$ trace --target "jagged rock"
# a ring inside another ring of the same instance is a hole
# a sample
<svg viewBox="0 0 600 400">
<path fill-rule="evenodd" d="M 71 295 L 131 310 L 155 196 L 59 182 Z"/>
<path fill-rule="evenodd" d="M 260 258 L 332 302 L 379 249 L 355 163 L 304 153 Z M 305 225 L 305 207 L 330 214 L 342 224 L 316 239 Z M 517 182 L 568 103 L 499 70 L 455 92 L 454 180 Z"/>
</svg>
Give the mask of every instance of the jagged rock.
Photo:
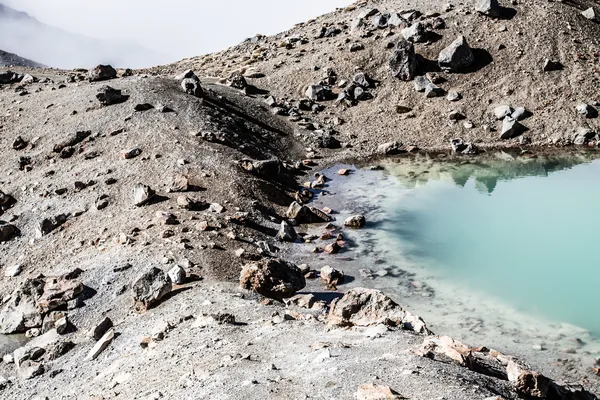
<svg viewBox="0 0 600 400">
<path fill-rule="evenodd" d="M 14 142 L 13 141 L 12 148 L 15 150 L 22 150 L 26 148 L 28 144 L 28 142 L 24 140 L 21 136 L 17 136 L 17 137 Z M 1 204 L 1 199 L 0 202 Z M 1 194 L 0 196 L 1 198 Z"/>
<path fill-rule="evenodd" d="M 322 85 L 310 85 L 306 91 L 305 94 L 307 98 L 313 101 L 323 101 L 330 100 L 333 96 L 330 88 Z"/>
<path fill-rule="evenodd" d="M 303 308 L 307 308 L 309 309 L 313 307 L 313 306 L 316 302 L 317 301 L 314 295 L 310 294 L 306 294 L 304 295 L 296 295 L 286 300 L 286 304 L 289 305 L 294 305 Z"/>
<path fill-rule="evenodd" d="M 353 82 L 357 85 L 363 88 L 370 88 L 372 85 L 372 81 L 366 73 L 362 72 L 358 72 L 353 78 Z"/>
<path fill-rule="evenodd" d="M 393 77 L 398 78 L 404 81 L 410 81 L 416 76 L 418 68 L 418 61 L 415 53 L 414 46 L 411 42 L 404 40 L 397 42 L 396 47 L 389 60 L 389 68 Z"/>
<path fill-rule="evenodd" d="M 229 85 L 230 86 L 237 89 L 244 90 L 248 85 L 245 78 L 244 77 L 241 72 L 237 71 L 235 71 L 230 75 L 228 79 Z"/>
<path fill-rule="evenodd" d="M 409 27 L 405 28 L 401 31 L 402 36 L 408 41 L 415 43 L 419 43 L 427 41 L 427 37 L 425 27 L 422 22 L 416 22 Z"/>
<path fill-rule="evenodd" d="M 579 127 L 576 132 L 573 139 L 573 143 L 576 145 L 584 145 L 588 143 L 588 141 L 592 140 L 597 137 L 596 133 L 592 129 L 583 127 Z"/>
<path fill-rule="evenodd" d="M 272 177 L 280 175 L 284 167 L 280 160 L 276 159 L 264 160 L 256 160 L 244 159 L 239 162 L 240 166 L 245 170 L 252 173 L 259 175 Z"/>
<path fill-rule="evenodd" d="M 500 105 L 495 108 L 493 113 L 494 113 L 495 118 L 498 120 L 502 120 L 506 117 L 511 115 L 513 112 L 513 108 L 508 105 Z"/>
<path fill-rule="evenodd" d="M 397 154 L 401 152 L 402 145 L 403 144 L 397 141 L 392 141 L 394 142 L 390 142 L 382 144 L 378 146 L 377 151 L 378 154 L 387 155 L 392 155 Z"/>
<path fill-rule="evenodd" d="M 360 43 L 352 43 L 349 47 L 349 51 L 352 52 L 356 52 L 364 49 L 364 45 Z"/>
<path fill-rule="evenodd" d="M 452 90 L 450 91 L 449 91 L 447 96 L 447 100 L 453 102 L 458 101 L 462 98 L 461 94 L 456 91 Z"/>
<path fill-rule="evenodd" d="M 142 150 L 138 148 L 132 148 L 130 149 L 122 150 L 120 153 L 121 158 L 124 159 L 130 159 L 134 158 L 138 156 L 142 153 Z"/>
<path fill-rule="evenodd" d="M 475 61 L 475 57 L 464 36 L 460 36 L 447 47 L 440 52 L 438 59 L 438 64 L 442 70 L 450 72 L 461 72 L 472 65 Z"/>
<path fill-rule="evenodd" d="M 501 133 L 501 139 L 510 139 L 516 137 L 520 135 L 525 131 L 525 127 L 516 120 L 509 116 L 504 118 Z"/>
<path fill-rule="evenodd" d="M 9 194 L 4 193 L 1 189 L 0 191 L 0 215 L 1 215 L 7 210 L 17 203 L 17 201 L 14 197 Z"/>
<path fill-rule="evenodd" d="M 4 274 L 4 276 L 9 277 L 15 277 L 19 275 L 22 271 L 21 265 L 17 264 L 14 265 L 6 267 Z"/>
<path fill-rule="evenodd" d="M 580 104 L 576 106 L 576 110 L 578 114 L 586 118 L 594 118 L 598 117 L 598 112 L 595 108 L 588 104 Z"/>
<path fill-rule="evenodd" d="M 172 192 L 187 192 L 190 188 L 189 180 L 188 179 L 185 175 L 181 174 L 177 174 L 172 177 L 171 181 L 170 190 Z"/>
<path fill-rule="evenodd" d="M 444 96 L 445 94 L 445 90 L 432 83 L 428 83 L 425 89 L 425 97 L 429 98 L 440 97 Z"/>
<path fill-rule="evenodd" d="M 89 352 L 86 358 L 88 360 L 94 360 L 107 348 L 114 338 L 114 329 L 110 328 L 104 335 L 101 339 L 96 342 L 96 343 Z"/>
<path fill-rule="evenodd" d="M 42 375 L 45 371 L 44 365 L 42 363 L 36 362 L 29 360 L 25 360 L 19 367 L 17 373 L 20 379 L 24 380 L 28 380 L 38 376 Z"/>
<path fill-rule="evenodd" d="M 405 398 L 393 391 L 390 387 L 381 385 L 373 384 L 361 384 L 358 389 L 356 395 L 357 400 L 398 400 Z"/>
<path fill-rule="evenodd" d="M 333 268 L 329 266 L 324 266 L 320 272 L 320 277 L 324 284 L 329 288 L 336 288 L 340 284 L 344 282 L 345 276 L 343 272 Z"/>
<path fill-rule="evenodd" d="M 66 305 L 70 301 L 80 296 L 84 292 L 84 287 L 82 283 L 76 279 L 72 279 L 67 275 L 57 277 L 46 277 L 43 289 L 43 293 L 37 300 L 37 304 L 40 310 L 45 313 Z"/>
<path fill-rule="evenodd" d="M 68 135 L 65 139 L 58 143 L 53 146 L 53 151 L 57 153 L 61 153 L 65 148 L 74 146 L 87 138 L 91 135 L 92 131 L 78 131 Z"/>
<path fill-rule="evenodd" d="M 123 102 L 127 98 L 122 94 L 122 90 L 116 89 L 106 85 L 101 87 L 96 95 L 96 97 L 102 104 L 106 106 L 116 104 Z"/>
<path fill-rule="evenodd" d="M 16 237 L 20 235 L 20 231 L 19 230 L 15 225 L 9 224 L 2 224 L 4 225 L 0 225 L 0 243 L 9 241 Z"/>
<path fill-rule="evenodd" d="M 511 115 L 512 118 L 518 120 L 516 121 L 520 121 L 527 118 L 532 115 L 532 113 L 523 107 L 516 107 Z"/>
<path fill-rule="evenodd" d="M 113 79 L 117 77 L 117 72 L 112 66 L 108 65 L 99 65 L 91 69 L 88 73 L 88 80 L 91 82 L 101 81 L 106 80 Z"/>
<path fill-rule="evenodd" d="M 42 326 L 42 316 L 37 307 L 36 301 L 43 291 L 43 278 L 36 278 L 34 279 L 29 279 L 22 284 L 19 289 L 12 293 L 9 301 L 4 306 L 0 314 L 0 333 L 5 334 L 21 333 L 26 331 L 31 328 Z"/>
<path fill-rule="evenodd" d="M 500 17 L 500 6 L 498 0 L 475 0 L 475 10 L 480 13 L 493 17 Z"/>
<path fill-rule="evenodd" d="M 424 92 L 427 87 L 431 82 L 429 79 L 424 76 L 416 76 L 414 79 L 413 83 L 414 85 L 415 91 L 420 92 Z"/>
<path fill-rule="evenodd" d="M 134 191 L 133 195 L 134 199 L 134 205 L 139 207 L 144 205 L 148 203 L 155 195 L 155 191 L 148 186 L 141 184 L 136 184 L 134 187 Z"/>
<path fill-rule="evenodd" d="M 591 7 L 581 12 L 581 15 L 588 19 L 593 21 L 596 20 L 596 15 L 595 11 L 593 7 Z"/>
<path fill-rule="evenodd" d="M 303 289 L 306 285 L 305 278 L 301 271 L 295 264 L 279 259 L 266 259 L 259 262 L 245 265 L 242 269 L 240 277 L 240 284 L 242 288 L 253 291 L 266 297 L 278 300 L 282 300 L 294 296 L 296 292 Z"/>
<path fill-rule="evenodd" d="M 431 334 L 422 319 L 404 310 L 396 303 L 391 299 L 380 291 L 372 289 L 360 288 L 353 288 L 344 294 L 342 298 L 335 299 L 331 304 L 328 319 L 329 323 L 333 325 L 344 326 L 369 326 L 383 324 L 390 326 L 396 326 L 419 333 Z"/>
<path fill-rule="evenodd" d="M 50 233 L 65 223 L 68 219 L 68 215 L 64 214 L 59 214 L 53 217 L 46 218 L 41 221 L 36 228 L 36 237 L 41 238 L 46 235 Z"/>
<path fill-rule="evenodd" d="M 358 229 L 364 227 L 366 223 L 366 218 L 362 215 L 355 215 L 346 219 L 344 223 L 345 226 Z"/>
<path fill-rule="evenodd" d="M 159 303 L 163 297 L 172 291 L 172 285 L 166 274 L 161 269 L 154 267 L 152 267 L 136 280 L 132 286 L 133 295 L 137 306 L 141 309 L 150 309 Z"/>
<path fill-rule="evenodd" d="M 297 239 L 297 234 L 294 228 L 286 222 L 282 220 L 281 224 L 280 229 L 277 234 L 276 238 L 284 242 L 295 242 Z"/>
<path fill-rule="evenodd" d="M 328 215 L 323 211 L 315 207 L 309 207 L 309 213 L 307 213 L 307 222 L 314 222 L 316 223 L 329 222 L 333 221 L 333 218 Z"/>
<path fill-rule="evenodd" d="M 168 271 L 168 276 L 172 283 L 179 285 L 184 284 L 186 280 L 186 272 L 181 266 L 177 265 L 172 268 Z"/>
<path fill-rule="evenodd" d="M 329 244 L 322 250 L 326 253 L 329 254 L 335 254 L 339 253 L 342 248 L 341 247 L 337 242 L 334 242 Z"/>
<path fill-rule="evenodd" d="M 23 75 L 7 70 L 6 72 L 2 73 L 0 73 L 0 84 L 7 84 L 18 83 L 22 81 L 23 77 Z"/>
<path fill-rule="evenodd" d="M 192 70 L 188 70 L 181 75 L 176 78 L 181 81 L 181 86 L 184 91 L 188 94 L 200 98 L 204 98 L 204 92 L 200 84 L 200 80 L 195 74 Z"/>
<path fill-rule="evenodd" d="M 299 204 L 298 202 L 294 201 L 295 202 L 291 203 L 287 211 L 286 212 L 286 217 L 290 219 L 294 219 L 299 222 L 307 215 L 308 209 L 307 207 Z"/>
<path fill-rule="evenodd" d="M 177 217 L 171 213 L 162 211 L 157 211 L 156 214 L 156 219 L 159 224 L 164 225 L 174 225 L 178 224 Z"/>
<path fill-rule="evenodd" d="M 105 317 L 104 319 L 93 328 L 91 332 L 91 336 L 97 341 L 101 339 L 108 331 L 109 329 L 113 327 L 113 323 L 111 319 L 109 317 Z"/>
<path fill-rule="evenodd" d="M 400 14 L 396 12 L 391 12 L 387 21 L 388 26 L 395 27 L 400 27 L 404 26 L 408 24 L 408 21 L 403 18 Z"/>
<path fill-rule="evenodd" d="M 542 68 L 543 72 L 548 72 L 561 70 L 564 68 L 563 64 L 557 61 L 546 59 L 544 63 Z"/>
</svg>

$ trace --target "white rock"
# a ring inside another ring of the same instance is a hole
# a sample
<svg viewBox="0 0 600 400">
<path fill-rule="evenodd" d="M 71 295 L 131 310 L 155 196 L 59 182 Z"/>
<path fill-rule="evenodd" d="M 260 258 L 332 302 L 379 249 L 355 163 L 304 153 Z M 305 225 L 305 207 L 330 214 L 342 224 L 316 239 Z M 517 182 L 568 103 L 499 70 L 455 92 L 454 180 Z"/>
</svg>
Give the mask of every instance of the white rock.
<svg viewBox="0 0 600 400">
<path fill-rule="evenodd" d="M 110 328 L 106 333 L 93 347 L 88 354 L 86 360 L 93 360 L 99 356 L 108 346 L 114 338 L 114 328 Z"/>
<path fill-rule="evenodd" d="M 181 284 L 185 283 L 186 277 L 186 273 L 184 269 L 180 266 L 177 265 L 168 271 L 168 276 L 172 283 L 177 284 Z"/>
<path fill-rule="evenodd" d="M 14 277 L 19 275 L 22 271 L 22 269 L 20 265 L 12 265 L 14 266 L 7 267 L 4 274 L 7 277 Z"/>
</svg>

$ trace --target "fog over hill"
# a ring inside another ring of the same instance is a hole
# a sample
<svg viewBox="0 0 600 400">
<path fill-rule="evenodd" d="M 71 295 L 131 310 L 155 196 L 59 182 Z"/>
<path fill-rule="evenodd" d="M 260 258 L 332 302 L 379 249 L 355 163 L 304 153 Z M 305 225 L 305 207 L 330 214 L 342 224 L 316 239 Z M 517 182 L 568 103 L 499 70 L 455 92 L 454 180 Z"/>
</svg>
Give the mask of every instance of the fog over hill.
<svg viewBox="0 0 600 400">
<path fill-rule="evenodd" d="M 0 49 L 6 52 L 18 54 L 20 56 L 34 60 L 39 63 L 58 68 L 90 67 L 101 63 L 105 63 L 121 67 L 130 67 L 134 68 L 165 63 L 171 61 L 169 57 L 134 43 L 126 41 L 113 41 L 93 38 L 71 33 L 45 24 L 26 13 L 18 11 L 0 3 Z"/>
</svg>

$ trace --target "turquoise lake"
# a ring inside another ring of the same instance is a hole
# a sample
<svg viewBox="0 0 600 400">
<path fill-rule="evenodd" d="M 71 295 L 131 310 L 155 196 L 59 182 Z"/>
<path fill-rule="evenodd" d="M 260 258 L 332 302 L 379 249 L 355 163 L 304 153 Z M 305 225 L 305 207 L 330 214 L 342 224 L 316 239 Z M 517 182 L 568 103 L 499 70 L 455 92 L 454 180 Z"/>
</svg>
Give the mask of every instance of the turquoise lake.
<svg viewBox="0 0 600 400">
<path fill-rule="evenodd" d="M 477 290 L 499 300 L 520 312 L 545 318 L 549 321 L 572 324 L 588 330 L 600 337 L 600 315 L 598 311 L 598 292 L 600 288 L 600 253 L 598 249 L 600 222 L 600 161 L 550 160 L 538 159 L 525 162 L 505 162 L 501 160 L 460 165 L 426 165 L 408 170 L 403 166 L 386 168 L 406 188 L 396 200 L 393 195 L 386 200 L 386 217 L 380 226 L 408 259 L 424 265 L 445 281 Z"/>
</svg>

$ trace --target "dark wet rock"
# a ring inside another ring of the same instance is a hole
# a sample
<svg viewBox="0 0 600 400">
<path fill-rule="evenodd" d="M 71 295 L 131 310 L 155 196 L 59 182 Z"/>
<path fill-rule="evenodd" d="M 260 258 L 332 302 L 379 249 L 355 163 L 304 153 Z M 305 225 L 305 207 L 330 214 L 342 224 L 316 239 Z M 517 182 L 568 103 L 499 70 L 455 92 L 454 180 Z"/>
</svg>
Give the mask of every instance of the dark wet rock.
<svg viewBox="0 0 600 400">
<path fill-rule="evenodd" d="M 245 265 L 242 269 L 240 277 L 240 284 L 242 288 L 253 291 L 266 297 L 279 300 L 292 297 L 306 286 L 306 280 L 300 269 L 295 264 L 279 259 L 266 259 L 259 262 Z"/>
<path fill-rule="evenodd" d="M 113 79 L 117 77 L 117 72 L 112 66 L 108 65 L 99 65 L 91 69 L 88 73 L 88 79 L 90 82 L 94 82 L 106 80 Z"/>
<path fill-rule="evenodd" d="M 390 298 L 380 291 L 372 289 L 360 288 L 352 288 L 341 298 L 335 299 L 331 304 L 328 316 L 328 322 L 333 325 L 342 326 L 369 326 L 382 324 L 399 327 L 419 333 L 430 334 L 430 332 L 421 318 L 410 313 L 404 310 Z"/>
<path fill-rule="evenodd" d="M 475 10 L 480 13 L 486 15 L 493 17 L 500 17 L 500 6 L 498 0 L 475 0 Z"/>
<path fill-rule="evenodd" d="M 279 240 L 285 242 L 294 242 L 298 239 L 297 234 L 294 228 L 286 222 L 282 220 L 281 224 L 280 229 L 275 237 Z"/>
<path fill-rule="evenodd" d="M 343 272 L 333 268 L 329 266 L 326 266 L 321 269 L 320 273 L 320 277 L 323 282 L 327 287 L 331 289 L 335 289 L 338 285 L 343 283 L 345 279 L 345 276 Z"/>
<path fill-rule="evenodd" d="M 344 223 L 345 226 L 357 229 L 363 228 L 364 227 L 366 223 L 366 219 L 364 215 L 355 215 L 346 219 Z"/>
<path fill-rule="evenodd" d="M 59 214 L 52 217 L 46 218 L 41 221 L 36 228 L 36 237 L 40 238 L 50 233 L 65 223 L 68 219 L 68 215 L 64 214 Z"/>
<path fill-rule="evenodd" d="M 460 36 L 447 47 L 440 52 L 438 59 L 438 64 L 442 70 L 450 72 L 461 72 L 472 65 L 474 63 L 475 59 L 474 55 L 464 36 Z"/>
<path fill-rule="evenodd" d="M 525 131 L 525 127 L 516 120 L 509 116 L 506 116 L 503 121 L 501 133 L 501 139 L 510 139 L 516 137 L 520 135 Z"/>
<path fill-rule="evenodd" d="M 96 97 L 102 104 L 106 106 L 116 104 L 123 102 L 127 97 L 123 95 L 121 90 L 112 88 L 111 86 L 106 85 L 101 87 L 96 95 Z"/>
<path fill-rule="evenodd" d="M 155 267 L 151 267 L 133 283 L 132 288 L 133 295 L 137 308 L 143 310 L 149 309 L 157 305 L 166 295 L 170 293 L 172 289 L 172 285 L 166 274 L 160 269 Z"/>
<path fill-rule="evenodd" d="M 155 195 L 155 191 L 146 185 L 140 184 L 135 184 L 133 193 L 134 201 L 134 205 L 139 207 L 144 205 L 148 203 Z"/>
<path fill-rule="evenodd" d="M 113 323 L 111 319 L 108 317 L 104 317 L 101 322 L 95 325 L 91 332 L 92 337 L 97 341 L 101 339 L 106 333 L 109 329 L 113 327 Z"/>
<path fill-rule="evenodd" d="M 410 81 L 417 75 L 418 65 L 417 57 L 414 48 L 414 46 L 411 42 L 404 40 L 397 42 L 396 47 L 389 60 L 389 68 L 393 77 L 406 81 Z"/>
</svg>

